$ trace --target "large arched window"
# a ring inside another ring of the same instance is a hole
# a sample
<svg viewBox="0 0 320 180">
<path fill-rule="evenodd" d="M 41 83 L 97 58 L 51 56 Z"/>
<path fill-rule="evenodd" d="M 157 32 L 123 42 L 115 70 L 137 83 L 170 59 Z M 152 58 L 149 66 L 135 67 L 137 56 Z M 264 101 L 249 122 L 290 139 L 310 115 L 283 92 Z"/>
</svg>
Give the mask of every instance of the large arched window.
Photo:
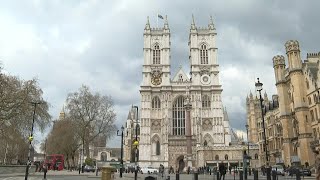
<svg viewBox="0 0 320 180">
<path fill-rule="evenodd" d="M 210 108 L 211 104 L 210 99 L 208 95 L 204 95 L 202 98 L 202 108 Z"/>
<path fill-rule="evenodd" d="M 153 52 L 153 64 L 160 64 L 160 49 L 158 44 L 157 43 L 154 47 Z"/>
<path fill-rule="evenodd" d="M 160 109 L 161 107 L 161 102 L 159 97 L 157 96 L 155 96 L 152 100 L 152 109 Z"/>
<path fill-rule="evenodd" d="M 205 44 L 202 44 L 200 48 L 200 56 L 201 64 L 208 64 L 208 52 L 207 48 Z"/>
<path fill-rule="evenodd" d="M 185 117 L 184 102 L 184 98 L 185 97 L 181 96 L 177 98 L 173 104 L 173 116 L 172 114 L 173 119 L 172 123 L 173 131 L 173 135 L 185 135 Z"/>
<path fill-rule="evenodd" d="M 158 140 L 156 143 L 156 155 L 160 155 L 160 142 Z"/>
</svg>

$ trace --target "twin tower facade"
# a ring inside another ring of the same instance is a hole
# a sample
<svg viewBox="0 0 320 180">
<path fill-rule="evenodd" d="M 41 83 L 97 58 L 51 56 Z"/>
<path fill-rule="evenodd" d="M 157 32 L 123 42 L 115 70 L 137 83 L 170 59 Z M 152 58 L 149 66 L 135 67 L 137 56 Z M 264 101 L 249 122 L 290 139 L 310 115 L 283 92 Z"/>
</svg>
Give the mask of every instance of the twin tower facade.
<svg viewBox="0 0 320 180">
<path fill-rule="evenodd" d="M 142 83 L 140 88 L 141 100 L 141 105 L 139 109 L 139 118 L 136 117 L 137 110 L 130 110 L 126 126 L 129 135 L 126 139 L 126 147 L 125 160 L 133 162 L 135 151 L 131 144 L 135 141 L 135 134 L 138 133 L 137 137 L 139 142 L 139 165 L 142 167 L 150 166 L 157 167 L 161 164 L 167 167 L 172 167 L 176 170 L 183 170 L 186 166 L 187 144 L 186 140 L 187 126 L 186 118 L 190 119 L 191 129 L 192 155 L 192 166 L 196 167 L 205 165 L 205 160 L 197 155 L 198 149 L 205 147 L 223 147 L 228 146 L 231 141 L 231 135 L 229 123 L 221 97 L 222 88 L 219 82 L 219 65 L 217 59 L 216 36 L 217 34 L 211 17 L 207 27 L 203 28 L 196 27 L 193 17 L 190 29 L 189 40 L 189 58 L 190 74 L 186 75 L 181 66 L 174 75 L 171 70 L 170 42 L 170 28 L 166 17 L 165 16 L 163 28 L 151 28 L 148 17 L 143 33 L 144 39 L 144 49 L 143 47 L 144 60 L 142 70 Z M 190 114 L 190 118 L 187 118 L 186 109 L 185 110 L 186 97 L 190 98 L 191 107 Z"/>
</svg>

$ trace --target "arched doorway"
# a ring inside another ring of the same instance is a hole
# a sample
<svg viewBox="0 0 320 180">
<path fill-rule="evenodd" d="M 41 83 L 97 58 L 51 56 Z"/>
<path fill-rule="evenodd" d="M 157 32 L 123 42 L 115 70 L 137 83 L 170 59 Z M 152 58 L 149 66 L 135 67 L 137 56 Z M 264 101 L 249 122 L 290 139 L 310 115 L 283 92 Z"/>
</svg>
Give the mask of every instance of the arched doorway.
<svg viewBox="0 0 320 180">
<path fill-rule="evenodd" d="M 100 156 L 100 160 L 104 162 L 107 161 L 107 153 L 106 152 L 102 152 Z"/>
<path fill-rule="evenodd" d="M 183 172 L 183 171 L 185 167 L 184 156 L 182 155 L 178 157 L 177 160 L 177 168 L 179 169 L 176 169 L 180 172 L 179 173 Z"/>
</svg>

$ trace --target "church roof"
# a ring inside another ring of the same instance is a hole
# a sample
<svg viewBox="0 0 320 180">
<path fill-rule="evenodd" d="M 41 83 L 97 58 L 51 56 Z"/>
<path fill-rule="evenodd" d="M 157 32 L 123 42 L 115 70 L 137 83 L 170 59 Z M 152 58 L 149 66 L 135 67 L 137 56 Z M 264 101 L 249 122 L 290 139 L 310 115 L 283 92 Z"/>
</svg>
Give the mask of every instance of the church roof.
<svg viewBox="0 0 320 180">
<path fill-rule="evenodd" d="M 185 72 L 183 71 L 182 66 L 180 66 L 178 71 L 172 80 L 173 81 L 179 81 L 180 80 L 180 76 L 182 76 L 182 80 L 185 81 L 189 80 L 189 78 Z"/>
</svg>

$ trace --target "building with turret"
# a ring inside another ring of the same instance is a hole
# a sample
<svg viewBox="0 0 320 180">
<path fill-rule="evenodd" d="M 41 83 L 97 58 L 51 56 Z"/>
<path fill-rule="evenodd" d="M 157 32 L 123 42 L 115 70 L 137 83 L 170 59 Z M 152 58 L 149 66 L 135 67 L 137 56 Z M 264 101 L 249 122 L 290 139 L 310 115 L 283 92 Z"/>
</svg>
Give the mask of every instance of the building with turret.
<svg viewBox="0 0 320 180">
<path fill-rule="evenodd" d="M 189 36 L 189 65 L 190 69 L 186 71 L 180 66 L 176 73 L 172 73 L 171 66 L 171 35 L 167 17 L 165 17 L 163 27 L 159 28 L 152 28 L 148 19 L 144 29 L 144 46 L 143 50 L 144 58 L 142 69 L 142 82 L 140 87 L 141 103 L 139 110 L 134 107 L 129 111 L 125 132 L 126 133 L 124 159 L 128 162 L 134 162 L 136 151 L 133 143 L 136 138 L 139 142 L 138 153 L 138 162 L 141 167 L 149 166 L 158 167 L 162 164 L 166 167 L 173 167 L 175 170 L 182 171 L 188 166 L 196 167 L 211 166 L 218 166 L 219 163 L 224 163 L 228 166 L 238 166 L 242 159 L 242 153 L 243 149 L 246 145 L 237 143 L 232 145 L 232 133 L 226 109 L 223 105 L 221 94 L 223 90 L 219 80 L 219 65 L 217 57 L 217 52 L 216 39 L 217 33 L 211 17 L 207 27 L 197 27 L 194 18 L 192 18 Z M 253 153 L 258 149 L 252 146 L 252 153 Z M 188 127 L 190 127 L 190 135 L 188 135 Z M 191 151 L 187 152 L 190 144 Z M 191 137 L 191 142 L 187 140 Z M 235 139 L 233 142 L 239 142 Z M 191 165 L 187 164 L 191 161 Z M 184 72 L 191 72 L 188 74 Z"/>
<path fill-rule="evenodd" d="M 319 103 L 319 90 L 318 85 L 320 53 L 315 53 L 307 54 L 307 59 L 302 61 L 300 55 L 300 49 L 298 41 L 289 40 L 285 43 L 285 47 L 287 56 L 287 63 L 284 55 L 278 55 L 273 57 L 273 62 L 278 96 L 274 99 L 272 108 L 268 107 L 268 101 L 266 95 L 264 98 L 265 120 L 267 141 L 270 160 L 272 165 L 272 157 L 273 152 L 280 161 L 287 165 L 299 164 L 307 166 L 313 165 L 315 156 L 312 151 L 315 148 L 319 148 Z M 254 98 L 251 93 L 247 100 L 247 107 L 248 123 L 250 128 L 249 132 L 249 136 L 252 142 L 257 142 L 260 147 L 260 154 L 264 154 L 264 148 L 261 139 L 262 126 L 261 125 L 261 109 L 258 98 Z M 258 140 L 253 136 L 258 135 Z"/>
</svg>

